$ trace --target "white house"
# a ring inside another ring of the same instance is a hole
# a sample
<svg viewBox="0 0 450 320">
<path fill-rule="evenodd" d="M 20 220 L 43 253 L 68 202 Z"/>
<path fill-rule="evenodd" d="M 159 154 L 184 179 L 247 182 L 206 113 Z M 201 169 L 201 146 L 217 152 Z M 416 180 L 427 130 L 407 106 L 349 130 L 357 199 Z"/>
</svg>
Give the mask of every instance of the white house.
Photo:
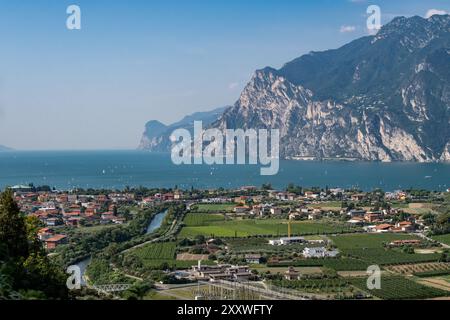
<svg viewBox="0 0 450 320">
<path fill-rule="evenodd" d="M 305 258 L 320 258 L 331 257 L 335 257 L 339 254 L 339 250 L 328 250 L 327 248 L 323 247 L 316 247 L 312 248 L 305 248 L 302 253 Z"/>
</svg>

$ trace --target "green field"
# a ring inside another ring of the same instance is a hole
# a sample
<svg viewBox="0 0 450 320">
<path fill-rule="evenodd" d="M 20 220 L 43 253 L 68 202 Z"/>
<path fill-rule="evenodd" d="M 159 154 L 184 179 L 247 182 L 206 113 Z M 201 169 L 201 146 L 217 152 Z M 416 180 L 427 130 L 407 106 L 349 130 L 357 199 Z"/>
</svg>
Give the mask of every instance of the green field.
<svg viewBox="0 0 450 320">
<path fill-rule="evenodd" d="M 136 249 L 129 253 L 129 255 L 132 255 L 138 258 L 143 263 L 144 267 L 157 268 L 164 264 L 167 264 L 171 267 L 182 269 L 192 268 L 191 267 L 196 264 L 196 261 L 186 261 L 176 260 L 176 242 L 167 242 L 165 243 L 157 243 L 149 244 L 143 247 Z M 203 261 L 202 264 L 212 264 L 212 261 Z"/>
<path fill-rule="evenodd" d="M 175 259 L 176 249 L 176 242 L 167 242 L 165 243 L 159 243 L 149 244 L 141 248 L 135 249 L 132 253 L 143 260 L 171 260 Z"/>
<path fill-rule="evenodd" d="M 188 227 L 184 227 L 179 235 L 182 237 L 194 237 L 198 235 L 217 237 L 238 237 L 261 236 L 270 236 L 275 237 L 287 235 L 288 231 L 287 221 L 283 220 L 269 219 L 271 220 L 249 220 L 214 222 L 207 226 Z M 350 232 L 354 231 L 356 229 L 342 225 L 335 225 L 326 223 L 304 222 L 296 222 L 292 224 L 292 235 L 330 234 Z"/>
<path fill-rule="evenodd" d="M 433 236 L 432 239 L 445 244 L 450 245 L 450 234 L 444 234 L 446 235 Z"/>
<path fill-rule="evenodd" d="M 330 238 L 339 249 L 353 249 L 376 248 L 382 248 L 384 243 L 389 243 L 396 240 L 403 240 L 420 239 L 417 237 L 412 235 L 402 234 L 362 234 L 344 235 L 340 235 Z"/>
<path fill-rule="evenodd" d="M 372 264 L 381 265 L 386 265 L 405 264 L 414 263 L 433 262 L 438 261 L 441 255 L 439 254 L 413 254 L 405 253 L 397 249 L 371 248 L 364 249 L 358 248 L 360 249 L 346 249 L 342 250 L 343 254 L 351 257 L 363 260 Z"/>
<path fill-rule="evenodd" d="M 217 214 L 192 213 L 188 213 L 184 220 L 184 224 L 189 227 L 204 226 L 210 225 L 211 223 L 216 222 L 224 221 L 225 219 L 223 215 Z"/>
<path fill-rule="evenodd" d="M 199 204 L 195 205 L 192 209 L 193 212 L 208 213 L 222 213 L 233 212 L 233 210 L 236 206 L 236 204 L 231 203 L 229 204 Z"/>
<path fill-rule="evenodd" d="M 448 292 L 438 289 L 422 285 L 411 280 L 401 277 L 390 276 L 390 277 L 381 277 L 381 289 L 368 290 L 367 285 L 367 278 L 354 278 L 349 280 L 353 285 L 362 290 L 365 291 L 378 298 L 388 300 L 425 299 L 429 298 L 442 297 L 448 295 Z"/>
</svg>

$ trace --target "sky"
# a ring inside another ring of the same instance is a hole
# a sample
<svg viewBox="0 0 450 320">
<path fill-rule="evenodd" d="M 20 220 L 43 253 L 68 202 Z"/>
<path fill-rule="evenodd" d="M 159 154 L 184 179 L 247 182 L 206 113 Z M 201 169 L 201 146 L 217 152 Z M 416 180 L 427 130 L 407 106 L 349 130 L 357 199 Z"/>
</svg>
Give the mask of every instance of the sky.
<svg viewBox="0 0 450 320">
<path fill-rule="evenodd" d="M 285 63 L 308 52 L 336 48 L 366 34 L 367 7 L 372 4 L 380 6 L 382 14 L 382 23 L 386 23 L 396 16 L 425 16 L 431 8 L 437 12 L 450 12 L 450 0 L 292 0 L 70 0 L 0 0 L 0 36 L 2 43 L 0 54 L 0 144 L 20 150 L 58 150 L 133 149 L 137 147 L 146 122 L 150 120 L 159 120 L 166 124 L 174 122 L 191 113 L 234 104 L 255 70 L 268 66 L 279 68 Z M 81 30 L 70 30 L 66 28 L 67 6 L 75 4 L 81 8 Z"/>
</svg>

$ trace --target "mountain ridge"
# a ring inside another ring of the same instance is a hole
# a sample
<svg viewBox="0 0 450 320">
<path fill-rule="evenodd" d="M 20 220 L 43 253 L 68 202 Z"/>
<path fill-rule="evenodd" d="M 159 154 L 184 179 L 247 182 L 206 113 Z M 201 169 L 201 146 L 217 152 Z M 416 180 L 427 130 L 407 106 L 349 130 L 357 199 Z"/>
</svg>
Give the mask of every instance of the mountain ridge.
<svg viewBox="0 0 450 320">
<path fill-rule="evenodd" d="M 376 35 L 359 38 L 339 48 L 303 55 L 286 63 L 279 69 L 268 67 L 256 71 L 233 106 L 225 109 L 218 119 L 210 124 L 210 128 L 229 129 L 279 129 L 281 134 L 281 157 L 293 159 L 346 159 L 368 161 L 415 161 L 419 162 L 450 161 L 450 15 L 436 15 L 426 19 L 417 16 L 409 18 L 398 17 L 382 27 Z M 170 142 L 153 140 L 151 146 L 141 145 L 143 149 L 158 150 L 160 144 L 166 152 L 170 149 Z M 153 131 L 157 133 L 157 123 Z"/>
</svg>

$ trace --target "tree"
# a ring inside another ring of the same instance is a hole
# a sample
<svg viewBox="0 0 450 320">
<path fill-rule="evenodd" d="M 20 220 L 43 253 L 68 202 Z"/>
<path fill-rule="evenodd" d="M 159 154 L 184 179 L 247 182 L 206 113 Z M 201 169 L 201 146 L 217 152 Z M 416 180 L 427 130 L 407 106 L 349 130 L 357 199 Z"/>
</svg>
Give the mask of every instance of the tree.
<svg viewBox="0 0 450 320">
<path fill-rule="evenodd" d="M 9 189 L 0 195 L 0 242 L 6 246 L 8 256 L 12 258 L 25 257 L 28 255 L 28 243 L 26 227 L 24 219 L 21 215 L 20 210 L 13 198 L 12 191 Z"/>
</svg>

